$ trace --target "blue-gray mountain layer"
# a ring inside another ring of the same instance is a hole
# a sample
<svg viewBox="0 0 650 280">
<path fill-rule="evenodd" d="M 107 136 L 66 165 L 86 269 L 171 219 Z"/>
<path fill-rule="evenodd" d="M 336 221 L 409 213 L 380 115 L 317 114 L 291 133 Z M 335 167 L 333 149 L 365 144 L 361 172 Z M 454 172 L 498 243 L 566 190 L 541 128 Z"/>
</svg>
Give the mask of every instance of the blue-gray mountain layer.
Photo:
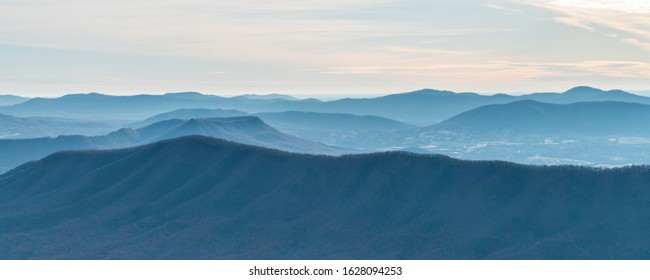
<svg viewBox="0 0 650 280">
<path fill-rule="evenodd" d="M 258 118 L 253 116 L 240 117 L 180 120 L 177 119 L 159 122 L 150 125 L 139 129 L 124 128 L 106 135 L 89 137 L 78 135 L 28 139 L 0 139 L 0 173 L 28 161 L 39 159 L 57 151 L 70 150 L 111 149 L 129 147 L 182 136 L 193 135 L 200 135 L 219 138 L 247 144 L 295 152 L 321 154 L 340 154 L 343 150 L 291 136 L 283 133 L 269 126 Z"/>
</svg>

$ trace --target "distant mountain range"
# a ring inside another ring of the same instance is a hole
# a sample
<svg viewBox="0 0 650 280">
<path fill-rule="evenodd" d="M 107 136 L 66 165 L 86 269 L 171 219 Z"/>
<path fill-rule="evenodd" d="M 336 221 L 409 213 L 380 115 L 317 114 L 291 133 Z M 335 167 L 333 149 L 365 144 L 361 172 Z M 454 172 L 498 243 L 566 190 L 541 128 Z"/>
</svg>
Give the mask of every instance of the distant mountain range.
<svg viewBox="0 0 650 280">
<path fill-rule="evenodd" d="M 190 119 L 209 118 L 217 118 L 230 117 L 245 116 L 249 114 L 241 111 L 235 110 L 209 109 L 192 108 L 187 109 L 181 109 L 169 112 L 159 114 L 141 121 L 132 124 L 129 126 L 137 128 L 142 127 L 161 121 L 176 119 L 182 119 L 186 120 Z"/>
<path fill-rule="evenodd" d="M 490 95 L 481 95 L 474 93 L 458 93 L 428 89 L 373 98 L 365 98 L 357 99 L 349 98 L 326 102 L 318 102 L 303 104 L 299 106 L 289 106 L 284 102 L 282 107 L 278 106 L 270 107 L 265 111 L 288 111 L 293 110 L 319 112 L 340 113 L 380 116 L 416 125 L 431 125 L 449 118 L 457 114 L 482 106 L 492 104 L 502 104 L 520 100 L 532 100 L 562 104 L 578 102 L 609 101 L 636 102 L 650 105 L 650 98 L 631 94 L 620 90 L 606 91 L 589 87 L 577 87 L 562 93 L 537 93 L 519 96 L 514 96 L 502 94 Z M 253 110 L 246 110 L 250 112 L 260 112 Z"/>
<path fill-rule="evenodd" d="M 538 93 L 520 96 L 498 94 L 489 96 L 472 93 L 457 93 L 427 89 L 406 93 L 389 95 L 375 98 L 343 99 L 324 102 L 316 99 L 290 100 L 286 98 L 261 98 L 253 96 L 243 96 L 227 98 L 191 92 L 160 95 L 112 96 L 97 94 L 78 94 L 68 95 L 58 98 L 35 98 L 21 104 L 0 107 L 0 113 L 18 116 L 50 116 L 80 119 L 113 119 L 138 121 L 157 114 L 185 108 L 233 109 L 251 113 L 270 112 L 303 111 L 326 113 L 336 113 L 379 116 L 415 125 L 431 125 L 442 121 L 462 112 L 486 105 L 507 103 L 520 100 L 532 100 L 562 104 L 578 102 L 609 101 L 634 102 L 650 105 L 650 98 L 631 94 L 620 90 L 606 91 L 588 87 L 578 87 L 561 94 L 553 93 Z"/>
<path fill-rule="evenodd" d="M 504 104 L 488 105 L 467 111 L 435 125 L 421 129 L 425 131 L 437 130 L 474 133 L 478 136 L 505 135 L 515 136 L 522 135 L 550 137 L 560 135 L 609 136 L 650 136 L 650 105 L 631 103 L 606 101 L 598 102 L 584 102 L 558 105 L 528 100 Z"/>
<path fill-rule="evenodd" d="M 59 136 L 54 138 L 8 139 L 0 140 L 0 172 L 4 172 L 25 162 L 38 159 L 58 151 L 71 150 L 109 149 L 129 147 L 149 143 L 160 140 L 190 135 L 200 135 L 219 138 L 242 143 L 284 150 L 294 152 L 320 154 L 341 154 L 344 150 L 305 140 L 282 133 L 267 125 L 257 117 L 251 116 L 242 117 L 182 120 L 176 119 L 154 123 L 143 128 L 137 129 L 124 128 L 106 135 L 93 137 L 77 135 L 69 136 Z"/>
<path fill-rule="evenodd" d="M 228 98 L 212 95 L 205 95 L 195 92 L 182 92 L 158 95 L 111 96 L 97 93 L 83 94 L 72 94 L 57 98 L 34 98 L 20 104 L 0 107 L 0 113 L 18 116 L 46 116 L 70 118 L 76 119 L 125 120 L 138 121 L 155 115 L 180 109 L 195 108 L 222 109 L 250 109 L 254 111 L 268 107 L 273 107 L 284 102 L 288 102 L 294 106 L 299 106 L 304 103 L 320 102 L 312 99 L 300 100 L 288 100 L 281 98 L 272 98 L 268 99 L 261 96 L 241 96 Z"/>
<path fill-rule="evenodd" d="M 18 104 L 26 101 L 30 99 L 28 98 L 12 95 L 0 95 L 0 106 L 6 106 Z"/>
<path fill-rule="evenodd" d="M 461 161 L 441 156 L 425 156 L 402 153 L 388 153 L 335 157 L 292 154 L 203 137 L 191 136 L 123 150 L 61 152 L 22 166 L 0 176 L 0 258 L 5 259 L 648 259 L 650 255 L 649 227 L 643 221 L 650 220 L 650 170 L 645 167 L 600 170 L 572 167 L 532 167 L 500 162 Z"/>
<path fill-rule="evenodd" d="M 43 117 L 30 117 L 24 118 L 5 115 L 0 114 L 0 139 L 47 137 L 52 137 L 60 135 L 80 134 L 91 135 L 105 134 L 122 126 L 124 123 L 114 122 L 102 122 L 84 121 Z"/>
<path fill-rule="evenodd" d="M 197 93 L 186 92 L 184 93 L 173 93 L 162 95 L 111 96 L 96 93 L 84 94 L 72 94 L 57 98 L 33 98 L 23 103 L 10 106 L 0 107 L 0 112 L 16 116 L 43 116 L 79 119 L 110 120 L 141 120 L 153 115 L 178 109 L 200 107 L 225 98 L 214 96 L 208 96 Z"/>
</svg>

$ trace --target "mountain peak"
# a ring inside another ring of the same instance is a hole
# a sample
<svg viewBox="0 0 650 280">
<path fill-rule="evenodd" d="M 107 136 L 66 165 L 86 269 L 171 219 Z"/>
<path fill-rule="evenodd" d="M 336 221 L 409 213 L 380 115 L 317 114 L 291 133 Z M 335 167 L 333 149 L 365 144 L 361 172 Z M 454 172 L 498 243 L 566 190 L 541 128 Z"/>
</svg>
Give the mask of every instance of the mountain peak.
<svg viewBox="0 0 650 280">
<path fill-rule="evenodd" d="M 90 97 L 104 97 L 109 95 L 107 95 L 95 92 L 90 92 L 88 93 L 77 93 L 67 94 L 61 97 L 62 98 L 66 98 L 83 97 L 85 96 Z"/>
<path fill-rule="evenodd" d="M 564 92 L 563 94 L 601 94 L 606 92 L 600 89 L 587 86 L 578 86 Z"/>
<path fill-rule="evenodd" d="M 564 94 L 578 96 L 585 96 L 602 95 L 613 96 L 611 95 L 626 96 L 634 96 L 634 95 L 625 91 L 618 89 L 611 90 L 607 91 L 600 89 L 587 86 L 579 86 L 571 89 L 563 93 Z"/>
<path fill-rule="evenodd" d="M 456 93 L 450 91 L 444 90 L 438 90 L 427 88 L 418 90 L 410 92 L 406 93 L 408 94 L 418 94 L 437 95 L 452 95 Z"/>
<path fill-rule="evenodd" d="M 231 127 L 241 129 L 251 129 L 251 127 L 255 127 L 259 129 L 269 129 L 268 125 L 256 116 L 243 116 L 241 117 L 210 118 L 193 118 L 188 120 L 184 120 L 184 122 L 181 127 L 185 129 L 190 128 L 206 128 L 210 127 L 217 128 Z M 207 136 L 213 136 L 212 134 Z"/>
</svg>

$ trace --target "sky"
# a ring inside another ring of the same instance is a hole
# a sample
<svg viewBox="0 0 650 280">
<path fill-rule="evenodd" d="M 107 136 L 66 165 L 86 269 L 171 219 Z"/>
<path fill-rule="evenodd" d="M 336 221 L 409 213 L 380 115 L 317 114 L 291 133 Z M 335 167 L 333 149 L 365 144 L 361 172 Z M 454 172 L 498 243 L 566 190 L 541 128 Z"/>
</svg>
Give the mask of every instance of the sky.
<svg viewBox="0 0 650 280">
<path fill-rule="evenodd" d="M 97 92 L 119 95 L 192 91 L 221 95 L 282 93 L 300 96 L 335 95 L 376 95 L 428 88 L 485 93 L 518 93 L 548 91 L 560 92 L 579 85 L 587 85 L 605 89 L 650 90 L 650 1 L 644 0 L 339 0 L 320 1 L 306 0 L 111 0 L 0 0 L 0 94 L 15 94 L 25 96 L 59 96 L 70 93 Z"/>
</svg>

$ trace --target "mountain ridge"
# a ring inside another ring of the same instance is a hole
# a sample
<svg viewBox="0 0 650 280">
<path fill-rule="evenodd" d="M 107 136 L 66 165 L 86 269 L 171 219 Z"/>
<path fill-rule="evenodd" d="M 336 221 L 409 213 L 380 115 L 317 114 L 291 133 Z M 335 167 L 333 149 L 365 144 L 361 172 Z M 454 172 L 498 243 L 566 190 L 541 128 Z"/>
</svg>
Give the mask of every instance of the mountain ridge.
<svg viewBox="0 0 650 280">
<path fill-rule="evenodd" d="M 294 154 L 197 136 L 188 136 L 123 150 L 61 152 L 22 166 L 0 177 L 0 259 L 25 259 L 645 259 L 650 245 L 646 237 L 650 227 L 638 222 L 650 218 L 650 188 L 650 168 L 639 167 L 602 170 L 580 167 L 534 167 L 502 162 L 463 161 L 441 156 L 423 156 L 400 152 L 332 157 Z"/>
<path fill-rule="evenodd" d="M 566 104 L 557 104 L 547 103 L 531 100 L 522 100 L 509 103 L 487 105 L 464 112 L 438 124 L 426 128 L 426 129 L 457 130 L 464 130 L 477 132 L 502 131 L 510 130 L 514 132 L 524 134 L 537 133 L 541 134 L 548 133 L 559 133 L 566 134 L 577 133 L 594 136 L 618 135 L 623 136 L 650 136 L 650 105 L 636 103 L 611 101 L 585 102 Z"/>
</svg>

